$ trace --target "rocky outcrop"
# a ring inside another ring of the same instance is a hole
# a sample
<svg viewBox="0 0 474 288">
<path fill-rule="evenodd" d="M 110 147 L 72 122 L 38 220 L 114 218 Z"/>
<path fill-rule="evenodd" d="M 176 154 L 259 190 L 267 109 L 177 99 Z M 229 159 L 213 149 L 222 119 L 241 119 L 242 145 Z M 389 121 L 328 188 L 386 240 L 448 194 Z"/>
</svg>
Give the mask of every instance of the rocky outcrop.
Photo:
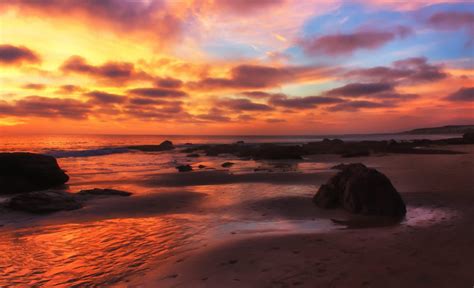
<svg viewBox="0 0 474 288">
<path fill-rule="evenodd" d="M 35 213 L 46 213 L 59 211 L 66 210 L 73 210 L 77 209 L 82 208 L 82 204 L 73 194 L 65 192 L 59 191 L 36 191 L 18 195 L 14 197 L 8 202 L 7 207 L 8 207 L 14 210 L 18 210 L 30 212 Z"/>
<path fill-rule="evenodd" d="M 59 166 L 55 158 L 51 156 L 31 153 L 19 153 L 0 153 L 0 194 L 21 193 L 47 189 L 64 184 L 69 180 L 68 176 Z"/>
<path fill-rule="evenodd" d="M 319 207 L 324 208 L 332 208 L 341 207 L 352 213 L 360 214 L 389 216 L 400 217 L 406 215 L 406 208 L 403 200 L 388 178 L 383 174 L 374 169 L 368 168 L 364 164 L 357 163 L 357 164 L 341 165 L 336 168 L 341 169 L 341 171 L 330 179 L 326 184 L 322 185 L 317 193 L 313 198 L 313 202 Z"/>
<path fill-rule="evenodd" d="M 122 196 L 124 197 L 132 195 L 132 193 L 124 191 L 112 189 L 105 189 L 93 188 L 95 189 L 82 190 L 76 194 L 79 196 L 88 197 L 86 198 L 97 196 Z"/>
<path fill-rule="evenodd" d="M 105 189 L 93 188 L 95 189 L 82 190 L 77 193 L 69 193 L 62 191 L 49 190 L 24 193 L 13 197 L 8 201 L 6 206 L 11 209 L 35 213 L 46 213 L 79 209 L 83 207 L 83 204 L 90 200 L 98 197 L 121 196 L 130 196 L 132 193 L 124 191 L 112 189 Z"/>
<path fill-rule="evenodd" d="M 172 142 L 168 140 L 164 141 L 158 145 L 141 145 L 129 146 L 127 147 L 128 149 L 137 150 L 145 152 L 155 152 L 172 150 L 175 148 Z"/>
</svg>

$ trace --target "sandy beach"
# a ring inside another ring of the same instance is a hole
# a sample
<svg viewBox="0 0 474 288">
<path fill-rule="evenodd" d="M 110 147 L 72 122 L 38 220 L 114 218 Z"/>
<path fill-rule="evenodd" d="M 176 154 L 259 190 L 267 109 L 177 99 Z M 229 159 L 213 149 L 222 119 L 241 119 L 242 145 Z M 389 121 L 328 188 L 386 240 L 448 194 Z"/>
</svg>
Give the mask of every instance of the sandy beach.
<svg viewBox="0 0 474 288">
<path fill-rule="evenodd" d="M 460 155 L 398 155 L 353 159 L 374 167 L 388 175 L 402 195 L 408 207 L 406 219 L 398 225 L 359 229 L 339 229 L 322 232 L 294 234 L 290 232 L 258 236 L 232 235 L 223 243 L 208 246 L 171 260 L 163 266 L 150 273 L 144 278 L 136 279 L 126 286 L 135 287 L 349 287 L 469 287 L 473 285 L 472 269 L 474 265 L 474 212 L 472 208 L 474 203 L 473 185 L 474 145 L 455 148 L 470 154 Z M 285 217 L 311 218 L 311 214 L 296 201 L 287 201 L 286 205 L 265 205 L 274 213 Z"/>
</svg>

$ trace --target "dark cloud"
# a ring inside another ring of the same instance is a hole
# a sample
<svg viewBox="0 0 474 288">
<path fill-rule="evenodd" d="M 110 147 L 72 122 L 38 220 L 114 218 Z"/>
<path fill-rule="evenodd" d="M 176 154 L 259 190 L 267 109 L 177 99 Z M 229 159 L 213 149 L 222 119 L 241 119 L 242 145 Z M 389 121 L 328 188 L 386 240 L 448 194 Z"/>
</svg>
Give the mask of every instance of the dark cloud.
<svg viewBox="0 0 474 288">
<path fill-rule="evenodd" d="M 124 96 L 100 91 L 91 91 L 91 92 L 84 94 L 89 97 L 92 103 L 111 104 L 123 103 L 126 99 Z"/>
<path fill-rule="evenodd" d="M 318 96 L 294 97 L 289 97 L 285 95 L 280 95 L 278 96 L 274 96 L 270 98 L 269 103 L 274 106 L 283 107 L 293 109 L 291 108 L 302 109 L 309 109 L 314 108 L 319 105 L 325 105 L 330 104 L 341 103 L 345 101 L 345 100 L 338 98 L 334 97 Z"/>
<path fill-rule="evenodd" d="M 5 44 L 0 46 L 0 64 L 7 65 L 16 65 L 26 63 L 33 63 L 33 64 L 41 62 L 40 57 L 33 51 L 23 46 L 16 46 Z"/>
<path fill-rule="evenodd" d="M 150 76 L 145 73 L 141 71 L 137 71 L 132 63 L 126 62 L 108 62 L 98 66 L 90 65 L 83 57 L 77 56 L 72 56 L 64 62 L 61 68 L 62 71 L 88 75 L 96 77 L 121 84 L 131 80 L 146 79 L 150 79 Z"/>
<path fill-rule="evenodd" d="M 378 81 L 390 83 L 404 82 L 412 84 L 414 83 L 427 82 L 439 80 L 446 78 L 450 75 L 444 72 L 441 66 L 429 64 L 425 57 L 416 57 L 393 62 L 390 68 L 382 66 L 370 68 L 354 69 L 345 73 L 345 76 L 365 80 Z"/>
<path fill-rule="evenodd" d="M 42 90 L 46 88 L 46 85 L 37 83 L 29 83 L 22 86 L 23 90 L 24 89 L 39 90 Z"/>
<path fill-rule="evenodd" d="M 438 29 L 455 30 L 455 29 L 466 28 L 471 30 L 471 32 L 474 32 L 474 12 L 462 12 L 449 11 L 436 13 L 430 16 L 427 22 L 431 26 Z"/>
<path fill-rule="evenodd" d="M 219 101 L 219 104 L 228 108 L 232 110 L 239 111 L 268 111 L 273 110 L 273 108 L 265 104 L 256 103 L 249 100 L 250 99 L 242 98 L 238 98 L 236 99 L 227 99 Z"/>
<path fill-rule="evenodd" d="M 355 97 L 364 96 L 377 93 L 391 91 L 393 90 L 393 85 L 386 83 L 351 83 L 344 86 L 327 91 L 325 94 L 331 96 L 351 97 Z"/>
<path fill-rule="evenodd" d="M 153 105 L 138 105 L 134 104 L 125 106 L 123 112 L 127 115 L 133 116 L 139 118 L 149 120 L 158 120 L 165 121 L 172 120 L 178 118 L 183 118 L 183 115 L 188 114 L 182 110 L 182 102 L 178 101 L 167 101 L 158 104 L 153 102 Z"/>
<path fill-rule="evenodd" d="M 91 110 L 91 106 L 89 104 L 73 99 L 66 99 L 50 98 L 39 96 L 29 96 L 9 104 L 5 102 L 0 106 L 0 114 L 6 116 L 16 116 L 20 117 L 24 116 L 47 117 L 47 118 L 56 117 L 60 117 L 74 119 L 85 119 Z"/>
<path fill-rule="evenodd" d="M 159 78 L 155 80 L 155 85 L 158 87 L 164 88 L 175 89 L 180 88 L 183 84 L 183 82 L 181 80 L 169 77 L 165 78 Z"/>
<path fill-rule="evenodd" d="M 295 73 L 289 69 L 285 68 L 276 68 L 267 66 L 247 65 L 240 65 L 231 69 L 231 78 L 206 78 L 198 82 L 190 83 L 191 88 L 203 89 L 226 88 L 261 88 L 275 86 L 283 82 L 288 81 L 295 77 Z"/>
<path fill-rule="evenodd" d="M 328 55 L 339 55 L 350 54 L 359 49 L 375 49 L 397 38 L 404 38 L 411 33 L 411 29 L 404 26 L 399 26 L 392 29 L 382 30 L 378 30 L 360 31 L 352 33 L 327 35 L 309 39 L 304 39 L 299 42 L 306 54 L 311 55 L 327 54 Z"/>
<path fill-rule="evenodd" d="M 134 95 L 146 97 L 166 98 L 167 97 L 186 97 L 187 95 L 186 93 L 180 90 L 167 89 L 161 88 L 136 88 L 134 89 L 128 90 L 129 93 Z"/>
<path fill-rule="evenodd" d="M 162 105 L 168 102 L 165 101 L 160 99 L 156 99 L 140 97 L 129 98 L 129 103 L 133 105 L 139 105 L 137 106 L 146 105 Z"/>
<path fill-rule="evenodd" d="M 456 102 L 474 102 L 474 87 L 464 87 L 445 97 L 445 100 Z"/>
<path fill-rule="evenodd" d="M 385 103 L 375 102 L 362 100 L 360 101 L 350 101 L 338 104 L 334 106 L 329 107 L 328 110 L 333 112 L 340 111 L 351 111 L 349 112 L 357 111 L 360 109 L 366 109 L 383 108 L 387 108 L 394 107 L 396 106 L 392 103 Z"/>
</svg>

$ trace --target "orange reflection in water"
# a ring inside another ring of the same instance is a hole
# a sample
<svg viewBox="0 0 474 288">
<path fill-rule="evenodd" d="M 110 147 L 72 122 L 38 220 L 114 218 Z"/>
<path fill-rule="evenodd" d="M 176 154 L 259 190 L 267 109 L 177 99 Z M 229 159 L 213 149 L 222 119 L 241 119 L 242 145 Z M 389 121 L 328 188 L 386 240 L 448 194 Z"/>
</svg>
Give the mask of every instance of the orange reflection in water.
<svg viewBox="0 0 474 288">
<path fill-rule="evenodd" d="M 3 254 L 0 258 L 0 287 L 60 286 L 98 286 L 111 284 L 127 279 L 131 274 L 135 275 L 147 271 L 158 259 L 163 260 L 179 252 L 181 247 L 186 245 L 186 249 L 193 249 L 198 242 L 195 224 L 187 219 L 168 217 L 152 218 L 117 219 L 78 224 L 71 224 L 7 231 L 0 234 L 0 250 Z"/>
</svg>

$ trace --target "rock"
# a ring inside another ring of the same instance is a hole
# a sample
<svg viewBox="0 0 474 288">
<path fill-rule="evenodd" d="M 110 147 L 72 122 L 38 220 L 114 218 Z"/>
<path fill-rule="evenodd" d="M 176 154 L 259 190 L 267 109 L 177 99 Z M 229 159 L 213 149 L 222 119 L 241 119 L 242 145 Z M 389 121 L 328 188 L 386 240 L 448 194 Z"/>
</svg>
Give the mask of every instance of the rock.
<svg viewBox="0 0 474 288">
<path fill-rule="evenodd" d="M 228 168 L 234 165 L 236 163 L 230 162 L 224 162 L 221 166 L 221 167 L 226 168 Z"/>
<path fill-rule="evenodd" d="M 60 211 L 65 210 L 73 210 L 77 209 L 82 208 L 81 202 L 72 194 L 60 191 L 37 191 L 33 192 L 25 193 L 14 197 L 8 202 L 7 206 L 12 209 L 17 210 L 25 211 L 35 213 L 44 213 Z"/>
<path fill-rule="evenodd" d="M 368 151 L 350 151 L 352 152 L 348 152 L 341 155 L 341 157 L 346 158 L 359 157 L 370 156 L 370 152 Z"/>
<path fill-rule="evenodd" d="M 303 152 L 300 146 L 294 145 L 290 146 L 271 144 L 262 144 L 256 151 L 255 150 L 251 156 L 254 160 L 269 159 L 276 160 L 283 159 L 302 159 Z"/>
<path fill-rule="evenodd" d="M 200 155 L 196 153 L 190 153 L 192 154 L 187 154 L 186 157 L 196 158 L 200 157 Z"/>
<path fill-rule="evenodd" d="M 122 196 L 124 197 L 132 195 L 132 193 L 124 191 L 112 189 L 103 189 L 96 188 L 87 190 L 82 190 L 76 194 L 79 196 L 87 196 L 85 197 L 94 196 Z"/>
<path fill-rule="evenodd" d="M 349 212 L 358 214 L 390 216 L 399 217 L 406 214 L 406 208 L 403 200 L 388 178 L 383 174 L 374 169 L 368 168 L 360 163 L 341 166 L 343 169 L 325 184 L 321 186 L 317 194 L 313 197 L 313 201 L 318 207 L 325 208 L 331 208 L 342 207 Z"/>
<path fill-rule="evenodd" d="M 206 166 L 201 164 L 201 165 L 198 166 L 199 169 L 203 169 L 207 167 Z"/>
<path fill-rule="evenodd" d="M 188 165 L 182 165 L 176 166 L 176 169 L 180 172 L 188 172 L 193 170 L 192 167 L 193 166 L 191 166 L 187 164 Z"/>
<path fill-rule="evenodd" d="M 240 140 L 235 143 L 237 144 L 244 144 L 246 143 L 242 140 Z"/>
<path fill-rule="evenodd" d="M 349 165 L 342 163 L 339 164 L 332 167 L 330 168 L 336 170 L 342 170 L 344 169 Z"/>
<path fill-rule="evenodd" d="M 463 134 L 463 140 L 468 143 L 474 143 L 474 132 L 470 132 Z"/>
<path fill-rule="evenodd" d="M 17 152 L 19 153 L 0 153 L 0 194 L 19 193 L 28 192 L 47 189 L 64 184 L 69 180 L 69 176 L 60 168 L 55 158 L 51 156 L 38 154 Z"/>
<path fill-rule="evenodd" d="M 165 141 L 158 145 L 142 145 L 128 146 L 127 148 L 129 149 L 138 150 L 146 152 L 156 152 L 163 151 L 172 150 L 175 148 L 172 142 L 167 140 Z"/>
</svg>

